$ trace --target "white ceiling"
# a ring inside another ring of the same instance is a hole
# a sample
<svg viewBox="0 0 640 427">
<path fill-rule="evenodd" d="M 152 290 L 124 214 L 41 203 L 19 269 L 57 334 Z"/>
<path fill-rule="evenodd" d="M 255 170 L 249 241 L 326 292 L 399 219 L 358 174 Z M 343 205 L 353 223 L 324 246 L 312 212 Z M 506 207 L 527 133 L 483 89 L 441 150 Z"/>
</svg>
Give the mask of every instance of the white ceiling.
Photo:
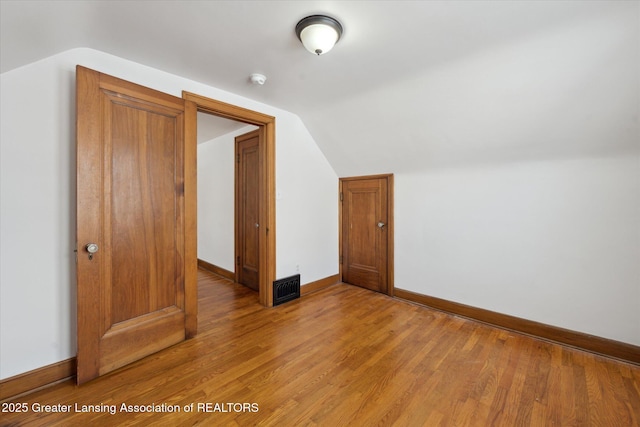
<svg viewBox="0 0 640 427">
<path fill-rule="evenodd" d="M 246 133 L 258 127 L 248 125 L 245 123 L 232 120 L 205 113 L 198 112 L 197 119 L 197 143 L 200 144 L 210 141 L 216 138 L 238 130 L 240 129 L 247 128 Z"/>
<path fill-rule="evenodd" d="M 0 60 L 2 73 L 72 48 L 89 47 L 260 101 L 299 114 L 339 175 L 408 171 L 430 167 L 564 157 L 600 155 L 638 150 L 639 52 L 640 2 L 630 1 L 160 1 L 4 1 L 0 2 Z M 309 54 L 296 39 L 294 28 L 299 19 L 314 13 L 327 13 L 340 20 L 346 30 L 342 39 L 330 53 L 319 57 Z M 267 75 L 265 86 L 253 86 L 247 78 L 253 71 Z"/>
</svg>

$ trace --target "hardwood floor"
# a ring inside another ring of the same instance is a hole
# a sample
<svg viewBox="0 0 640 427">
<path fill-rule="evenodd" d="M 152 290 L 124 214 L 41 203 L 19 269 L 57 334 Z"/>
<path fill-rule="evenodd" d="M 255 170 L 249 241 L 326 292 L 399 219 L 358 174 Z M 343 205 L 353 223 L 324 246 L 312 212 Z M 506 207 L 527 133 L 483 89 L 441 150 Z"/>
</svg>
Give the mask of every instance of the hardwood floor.
<svg viewBox="0 0 640 427">
<path fill-rule="evenodd" d="M 37 426 L 66 425 L 137 425 L 180 426 L 198 425 L 351 426 L 391 425 L 404 426 L 637 426 L 640 421 L 640 367 L 635 366 L 469 321 L 342 283 L 271 309 L 260 306 L 256 292 L 202 270 L 199 274 L 199 334 L 194 338 L 79 387 L 68 381 L 11 401 L 26 405 L 27 413 L 0 413 L 0 424 Z M 122 406 L 139 405 L 157 412 L 126 412 Z M 34 412 L 51 404 L 49 410 L 68 408 L 68 413 Z M 80 412 L 86 404 L 104 412 Z"/>
</svg>

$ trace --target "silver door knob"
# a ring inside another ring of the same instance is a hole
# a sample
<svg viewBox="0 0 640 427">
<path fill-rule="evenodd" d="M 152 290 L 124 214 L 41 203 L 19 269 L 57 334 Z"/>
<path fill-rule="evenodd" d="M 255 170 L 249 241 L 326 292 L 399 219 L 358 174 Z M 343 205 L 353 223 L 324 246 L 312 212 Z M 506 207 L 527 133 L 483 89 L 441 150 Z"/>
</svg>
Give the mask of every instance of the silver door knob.
<svg viewBox="0 0 640 427">
<path fill-rule="evenodd" d="M 379 228 L 383 228 L 386 224 L 384 222 L 380 221 L 380 223 L 379 221 L 377 225 Z"/>
<path fill-rule="evenodd" d="M 91 261 L 93 257 L 93 256 L 99 249 L 98 245 L 94 243 L 90 243 L 86 245 L 85 248 L 88 253 L 88 259 Z"/>
<path fill-rule="evenodd" d="M 259 223 L 255 223 L 255 228 L 258 228 L 259 227 Z"/>
</svg>

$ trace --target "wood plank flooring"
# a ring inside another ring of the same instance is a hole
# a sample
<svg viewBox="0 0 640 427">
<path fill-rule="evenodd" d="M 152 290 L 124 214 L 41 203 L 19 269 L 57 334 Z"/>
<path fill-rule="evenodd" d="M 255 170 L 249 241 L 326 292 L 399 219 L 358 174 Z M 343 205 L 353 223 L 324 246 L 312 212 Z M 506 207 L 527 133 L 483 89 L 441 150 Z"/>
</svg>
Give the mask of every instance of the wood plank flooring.
<svg viewBox="0 0 640 427">
<path fill-rule="evenodd" d="M 27 406 L 27 413 L 0 413 L 1 426 L 101 425 L 212 426 L 374 426 L 638 426 L 640 419 L 640 367 L 527 337 L 421 307 L 349 285 L 339 284 L 269 310 L 259 305 L 256 292 L 205 271 L 199 271 L 199 334 L 194 338 L 79 387 L 68 381 L 11 401 Z M 68 408 L 69 413 L 41 412 L 46 404 L 49 410 Z M 157 412 L 126 412 L 137 407 L 138 411 L 152 409 Z M 84 409 L 99 409 L 104 412 L 79 412 Z"/>
</svg>

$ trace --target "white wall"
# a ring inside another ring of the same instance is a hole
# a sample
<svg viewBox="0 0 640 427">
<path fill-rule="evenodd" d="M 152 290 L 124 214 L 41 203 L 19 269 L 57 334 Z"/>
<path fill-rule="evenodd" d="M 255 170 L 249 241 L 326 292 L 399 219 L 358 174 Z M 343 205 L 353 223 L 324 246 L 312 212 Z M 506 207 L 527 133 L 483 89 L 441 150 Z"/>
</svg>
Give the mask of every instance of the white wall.
<svg viewBox="0 0 640 427">
<path fill-rule="evenodd" d="M 71 197 L 75 192 L 75 174 L 74 121 L 75 109 L 72 68 L 60 69 L 58 60 L 47 60 L 0 75 L 0 367 L 0 377 L 3 378 L 75 356 L 75 260 L 73 252 L 75 239 L 75 207 Z"/>
<path fill-rule="evenodd" d="M 302 284 L 328 277 L 327 271 L 334 270 L 333 274 L 338 274 L 338 178 L 325 160 L 302 121 L 296 116 L 284 127 L 278 127 L 277 140 L 296 141 L 286 145 L 279 142 L 277 148 L 276 171 L 276 211 L 278 216 L 277 231 L 277 277 L 286 277 L 300 272 Z M 287 213 L 286 219 L 280 216 L 283 212 Z M 326 185 L 330 180 L 333 185 Z"/>
<path fill-rule="evenodd" d="M 256 128 L 250 125 L 240 130 L 229 133 L 198 145 L 198 258 L 235 273 L 234 254 L 235 250 L 234 223 L 234 205 L 235 201 L 234 190 L 234 145 L 235 137 Z"/>
<path fill-rule="evenodd" d="M 396 175 L 396 287 L 469 305 L 624 342 L 640 345 L 640 156 L 629 155 L 609 158 L 595 158 L 507 164 L 472 168 L 435 170 L 430 172 Z"/>
<path fill-rule="evenodd" d="M 298 117 L 288 112 L 189 80 L 90 49 L 75 49 L 0 75 L 1 116 L 0 291 L 0 378 L 6 378 L 75 356 L 76 342 L 75 317 L 75 286 L 73 248 L 75 237 L 75 162 L 74 157 L 75 137 L 74 84 L 76 63 L 177 96 L 185 90 L 271 115 L 276 117 L 276 186 L 282 194 L 276 205 L 276 275 L 282 277 L 294 273 L 296 264 L 300 266 L 303 284 L 338 273 L 337 202 L 337 177 Z"/>
</svg>

